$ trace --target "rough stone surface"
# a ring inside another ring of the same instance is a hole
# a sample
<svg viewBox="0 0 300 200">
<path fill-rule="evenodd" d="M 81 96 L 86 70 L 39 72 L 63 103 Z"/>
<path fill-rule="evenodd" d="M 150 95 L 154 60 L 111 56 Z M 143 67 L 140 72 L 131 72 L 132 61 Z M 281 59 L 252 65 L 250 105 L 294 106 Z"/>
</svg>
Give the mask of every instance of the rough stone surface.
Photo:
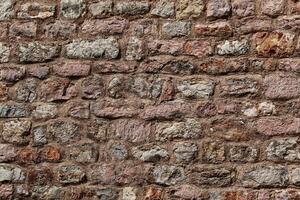
<svg viewBox="0 0 300 200">
<path fill-rule="evenodd" d="M 261 3 L 261 5 L 262 13 L 270 16 L 276 16 L 282 14 L 285 4 L 286 1 L 282 0 L 266 0 L 266 1 Z"/>
<path fill-rule="evenodd" d="M 45 37 L 50 38 L 61 38 L 66 39 L 74 35 L 74 33 L 76 29 L 76 24 L 73 23 L 68 21 L 60 20 L 55 20 L 57 21 L 48 24 L 44 26 L 44 31 Z"/>
<path fill-rule="evenodd" d="M 160 1 L 156 4 L 154 9 L 151 12 L 152 15 L 163 17 L 170 17 L 174 15 L 175 13 L 175 4 L 174 2 L 170 2 L 165 0 L 162 0 Z"/>
<path fill-rule="evenodd" d="M 105 58 L 112 59 L 116 58 L 119 54 L 119 49 L 118 44 L 115 38 L 111 37 L 107 39 L 99 39 L 92 41 L 75 41 L 67 45 L 66 46 L 66 55 L 68 58 L 87 59 L 99 58 L 103 57 Z"/>
<path fill-rule="evenodd" d="M 286 31 L 276 31 L 271 33 L 263 32 L 259 32 L 255 34 L 254 33 L 253 40 L 256 46 L 256 50 L 258 55 L 266 57 L 275 56 L 281 57 L 286 55 L 290 55 L 293 53 L 294 49 L 294 45 L 293 39 L 294 41 L 295 36 L 294 34 Z"/>
<path fill-rule="evenodd" d="M 20 167 L 7 164 L 0 164 L 0 182 L 23 182 L 25 179 L 25 173 Z"/>
<path fill-rule="evenodd" d="M 249 46 L 246 40 L 238 41 L 239 40 L 230 41 L 226 40 L 226 41 L 222 43 L 217 46 L 217 53 L 220 55 L 241 55 L 247 53 L 250 47 Z"/>
<path fill-rule="evenodd" d="M 60 11 L 62 16 L 66 18 L 73 19 L 75 19 L 81 16 L 85 10 L 85 2 L 82 0 L 61 0 L 61 6 L 60 4 L 61 11 Z"/>
<path fill-rule="evenodd" d="M 92 20 L 86 20 L 82 25 L 82 26 L 81 30 L 83 34 L 94 35 L 107 34 L 107 35 L 111 34 L 111 35 L 115 34 L 119 34 L 123 33 L 126 28 L 128 25 L 128 24 L 127 20 L 120 18 L 108 18 L 110 19 Z"/>
<path fill-rule="evenodd" d="M 58 142 L 65 143 L 69 143 L 71 142 L 79 136 L 80 132 L 79 128 L 80 128 L 78 124 L 70 120 L 57 120 L 48 125 L 48 129 L 49 133 L 53 135 L 57 140 Z"/>
<path fill-rule="evenodd" d="M 266 76 L 264 80 L 265 90 L 265 95 L 267 98 L 274 99 L 288 99 L 298 97 L 300 96 L 300 81 L 299 77 L 287 76 L 283 74 L 272 74 L 267 76 Z"/>
<path fill-rule="evenodd" d="M 198 36 L 230 36 L 232 33 L 232 28 L 230 24 L 226 22 L 215 22 L 217 23 L 207 24 L 196 24 L 194 28 L 195 34 Z"/>
<path fill-rule="evenodd" d="M 198 148 L 196 144 L 192 143 L 184 142 L 179 142 L 181 143 L 176 143 L 173 148 L 173 151 L 177 161 L 180 162 L 191 162 L 197 155 Z"/>
<path fill-rule="evenodd" d="M 11 25 L 9 35 L 12 37 L 20 38 L 23 37 L 31 38 L 36 36 L 37 30 L 37 24 L 33 22 L 27 22 L 21 23 L 17 22 Z"/>
<path fill-rule="evenodd" d="M 207 17 L 211 17 L 216 18 L 226 17 L 230 13 L 231 9 L 231 6 L 230 1 L 226 0 L 209 0 L 207 4 Z"/>
<path fill-rule="evenodd" d="M 239 79 L 233 78 L 229 78 L 221 82 L 220 86 L 222 95 L 239 95 L 254 94 L 258 92 L 259 88 L 258 89 L 259 83 L 258 85 L 258 80 L 246 77 L 242 77 L 244 78 L 237 78 Z"/>
<path fill-rule="evenodd" d="M 137 1 L 133 0 L 135 1 L 127 1 L 121 2 L 123 1 L 118 2 L 115 6 L 115 11 L 117 14 L 126 15 L 139 15 L 146 14 L 150 9 L 150 5 L 148 2 L 144 1 Z"/>
<path fill-rule="evenodd" d="M 254 15 L 255 13 L 255 1 L 253 0 L 233 0 L 232 3 L 232 9 L 233 13 L 240 17 L 244 17 Z"/>
<path fill-rule="evenodd" d="M 98 18 L 102 18 L 111 15 L 113 11 L 113 2 L 110 0 L 104 0 L 106 1 L 101 1 L 90 4 L 88 8 L 89 8 L 90 13 L 95 17 Z"/>
<path fill-rule="evenodd" d="M 23 63 L 30 63 L 43 62 L 51 60 L 58 56 L 59 50 L 59 48 L 53 44 L 43 44 L 35 42 L 30 42 L 32 43 L 23 44 L 19 45 L 18 52 L 18 57 L 20 62 Z"/>
<path fill-rule="evenodd" d="M 58 75 L 60 76 L 69 77 L 76 77 L 85 76 L 89 75 L 90 71 L 90 66 L 89 64 L 81 63 L 66 63 L 62 65 L 63 66 L 57 65 L 53 66 L 53 72 Z"/>
<path fill-rule="evenodd" d="M 157 126 L 156 137 L 157 140 L 163 141 L 177 139 L 177 138 L 182 139 L 195 139 L 201 137 L 202 133 L 202 128 L 201 123 L 193 119 L 187 119 L 186 122 L 165 123 L 162 123 Z"/>
<path fill-rule="evenodd" d="M 22 4 L 17 12 L 17 17 L 21 19 L 45 19 L 51 17 L 53 17 L 55 13 L 56 6 L 52 4 L 48 4 L 35 2 L 28 2 L 23 4 Z M 32 12 L 33 11 L 35 12 Z"/>
<path fill-rule="evenodd" d="M 266 117 L 259 119 L 257 122 L 257 131 L 262 134 L 267 135 L 279 135 L 292 134 L 296 134 L 300 132 L 300 119 L 298 118 L 275 117 L 274 117 Z"/>
<path fill-rule="evenodd" d="M 198 17 L 203 13 L 204 7 L 205 5 L 203 0 L 180 0 L 178 4 L 177 10 L 176 13 L 176 17 L 179 19 L 187 19 L 191 17 L 193 18 Z"/>
<path fill-rule="evenodd" d="M 270 166 L 266 165 L 268 166 L 257 166 L 249 169 L 244 172 L 242 181 L 242 185 L 246 186 L 247 187 L 275 187 L 273 186 L 281 187 L 286 186 L 288 183 L 288 173 L 286 169 L 280 166 Z"/>
<path fill-rule="evenodd" d="M 300 41 L 299 37 L 300 23 L 300 0 L 295 0 L 0 0 L 0 199 L 7 200 L 217 200 L 300 200 L 300 139 Z"/>
<path fill-rule="evenodd" d="M 194 80 L 196 81 L 184 81 L 177 86 L 177 89 L 181 92 L 184 97 L 193 98 L 207 98 L 213 95 L 214 89 L 214 83 L 209 81 L 201 81 Z"/>
<path fill-rule="evenodd" d="M 0 144 L 0 160 L 1 164 L 3 162 L 9 162 L 14 161 L 17 156 L 17 152 L 15 147 L 13 145 L 9 144 Z"/>
<path fill-rule="evenodd" d="M 191 24 L 188 22 L 169 22 L 162 25 L 162 34 L 163 34 L 167 37 L 180 37 L 189 35 L 189 34 L 191 30 Z"/>
<path fill-rule="evenodd" d="M 259 152 L 258 148 L 246 145 L 233 145 L 229 147 L 229 151 L 228 156 L 230 161 L 237 162 L 252 162 L 256 161 L 258 156 Z"/>
<path fill-rule="evenodd" d="M 13 0 L 1 0 L 0 3 L 0 20 L 6 20 L 10 18 L 12 16 L 13 12 Z"/>
<path fill-rule="evenodd" d="M 6 122 L 3 124 L 2 137 L 3 140 L 9 143 L 13 143 L 23 145 L 28 143 L 30 138 L 29 137 L 31 125 L 31 122 L 26 120 L 18 121 L 20 120 L 12 120 L 14 121 L 10 121 Z"/>
<path fill-rule="evenodd" d="M 275 139 L 271 141 L 268 145 L 266 150 L 267 154 L 266 156 L 268 160 L 276 161 L 280 161 L 284 160 L 288 161 L 295 162 L 299 161 L 300 157 L 299 150 L 297 146 L 297 138 L 284 138 L 280 139 Z"/>
<path fill-rule="evenodd" d="M 9 47 L 5 44 L 4 43 L 0 43 L 0 63 L 5 63 L 9 61 L 10 51 L 10 47 Z"/>
<path fill-rule="evenodd" d="M 143 42 L 139 39 L 135 37 L 130 37 L 128 41 L 128 44 L 126 52 L 126 60 L 132 61 L 135 60 L 141 60 L 143 56 Z"/>
<path fill-rule="evenodd" d="M 234 169 L 230 168 L 216 167 L 208 167 L 210 168 L 197 166 L 196 167 L 192 169 L 192 171 L 190 175 L 190 179 L 193 184 L 201 186 L 202 185 L 210 185 L 225 186 L 229 186 L 233 181 L 235 177 L 235 173 Z"/>
<path fill-rule="evenodd" d="M 162 165 L 163 166 L 158 166 L 154 169 L 153 173 L 153 177 L 154 177 L 156 183 L 164 185 L 173 185 L 185 179 L 183 168 L 174 166 Z"/>
<path fill-rule="evenodd" d="M 132 150 L 133 154 L 134 157 L 145 162 L 155 162 L 159 160 L 162 160 L 168 158 L 168 152 L 164 149 L 158 146 L 156 146 L 152 148 L 147 150 L 148 149 L 139 148 L 135 148 Z"/>
<path fill-rule="evenodd" d="M 85 174 L 79 166 L 73 165 L 67 165 L 65 166 L 60 166 L 57 170 L 57 178 L 60 183 L 65 184 L 71 184 L 78 183 L 84 180 L 85 176 Z"/>
</svg>

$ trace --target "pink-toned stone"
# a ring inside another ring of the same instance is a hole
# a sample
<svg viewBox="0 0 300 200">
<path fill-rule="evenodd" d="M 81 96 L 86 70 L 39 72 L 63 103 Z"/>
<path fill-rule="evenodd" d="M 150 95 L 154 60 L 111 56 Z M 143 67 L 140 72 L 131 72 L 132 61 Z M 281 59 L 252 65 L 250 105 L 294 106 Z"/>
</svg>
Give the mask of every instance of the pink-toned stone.
<svg viewBox="0 0 300 200">
<path fill-rule="evenodd" d="M 69 77 L 76 77 L 85 76 L 89 75 L 90 71 L 90 67 L 91 68 L 89 64 L 82 63 L 76 62 L 78 63 L 66 63 L 62 65 L 60 65 L 58 64 L 53 66 L 53 72 L 58 75 L 60 76 Z"/>
<path fill-rule="evenodd" d="M 257 123 L 256 127 L 258 133 L 269 136 L 273 136 L 277 135 L 279 136 L 290 135 L 299 134 L 300 132 L 300 120 L 299 118 L 275 117 L 266 117 L 258 120 Z"/>
<path fill-rule="evenodd" d="M 185 54 L 194 56 L 198 57 L 202 57 L 207 56 L 211 54 L 212 54 L 213 48 L 212 50 L 212 46 L 209 42 L 202 40 L 204 41 L 188 41 L 184 46 L 184 52 Z"/>
<path fill-rule="evenodd" d="M 127 20 L 120 18 L 111 18 L 107 19 L 103 19 L 97 20 L 99 19 L 91 20 L 86 20 L 83 24 L 81 30 L 83 34 L 95 35 L 102 34 L 118 34 L 123 33 L 123 32 L 127 26 L 128 22 Z"/>
<path fill-rule="evenodd" d="M 281 74 L 273 74 L 266 76 L 264 80 L 265 94 L 266 97 L 272 99 L 286 99 L 295 98 L 300 96 L 300 80 L 298 77 Z"/>
</svg>

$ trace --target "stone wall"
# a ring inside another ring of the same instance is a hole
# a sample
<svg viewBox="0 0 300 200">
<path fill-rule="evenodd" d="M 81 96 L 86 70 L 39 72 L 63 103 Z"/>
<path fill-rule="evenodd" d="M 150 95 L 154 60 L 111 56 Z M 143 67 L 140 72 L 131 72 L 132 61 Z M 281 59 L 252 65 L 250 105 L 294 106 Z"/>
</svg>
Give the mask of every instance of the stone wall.
<svg viewBox="0 0 300 200">
<path fill-rule="evenodd" d="M 0 199 L 11 200 L 53 199 L 118 200 L 300 200 L 300 147 L 299 143 L 300 125 L 300 43 L 298 37 L 300 26 L 300 2 L 293 0 L 100 0 L 0 0 Z"/>
</svg>

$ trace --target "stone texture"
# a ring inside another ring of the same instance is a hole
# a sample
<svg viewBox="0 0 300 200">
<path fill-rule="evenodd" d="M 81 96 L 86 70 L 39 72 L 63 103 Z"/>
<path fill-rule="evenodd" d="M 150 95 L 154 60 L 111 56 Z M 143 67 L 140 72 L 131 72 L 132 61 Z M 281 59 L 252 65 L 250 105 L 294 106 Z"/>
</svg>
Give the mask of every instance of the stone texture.
<svg viewBox="0 0 300 200">
<path fill-rule="evenodd" d="M 285 5 L 285 1 L 283 0 L 268 0 L 262 3 L 261 4 L 262 13 L 270 16 L 276 16 L 283 13 L 283 12 Z"/>
<path fill-rule="evenodd" d="M 196 40 L 194 41 L 190 41 L 186 42 L 183 48 L 183 53 L 187 55 L 195 56 L 199 58 L 205 57 L 208 56 L 212 54 L 213 50 L 211 43 L 207 41 L 201 40 Z"/>
<path fill-rule="evenodd" d="M 82 25 L 82 26 L 81 30 L 83 34 L 94 35 L 98 35 L 103 34 L 108 35 L 119 34 L 123 33 L 126 28 L 128 25 L 128 21 L 122 18 L 108 18 L 110 19 L 92 20 L 86 20 Z"/>
<path fill-rule="evenodd" d="M 63 143 L 69 143 L 73 141 L 80 136 L 80 128 L 78 124 L 70 120 L 57 120 L 51 123 L 50 123 L 47 129 L 49 133 L 53 135 L 57 140 L 58 142 Z"/>
<path fill-rule="evenodd" d="M 32 43 L 21 44 L 19 45 L 18 50 L 18 56 L 19 62 L 24 63 L 35 63 L 49 61 L 53 59 L 58 56 L 59 51 L 59 47 L 53 44 L 43 44 L 36 42 L 30 42 Z"/>
<path fill-rule="evenodd" d="M 115 8 L 115 13 L 123 15 L 138 15 L 145 14 L 150 11 L 150 6 L 148 2 L 144 1 L 125 1 L 123 2 L 121 1 L 117 3 L 114 8 Z"/>
<path fill-rule="evenodd" d="M 201 123 L 193 119 L 187 119 L 186 122 L 165 123 L 162 123 L 157 126 L 156 135 L 156 140 L 164 141 L 168 140 L 179 139 L 196 139 L 202 136 L 202 127 Z"/>
<path fill-rule="evenodd" d="M 32 113 L 33 117 L 37 119 L 50 119 L 55 117 L 56 115 L 57 117 L 58 111 L 57 106 L 54 104 L 48 104 L 44 103 L 42 104 L 38 104 L 35 109 Z"/>
<path fill-rule="evenodd" d="M 128 41 L 126 53 L 126 60 L 132 61 L 135 60 L 141 60 L 143 56 L 143 42 L 139 39 L 135 37 L 130 37 Z"/>
<path fill-rule="evenodd" d="M 0 164 L 0 182 L 23 182 L 25 179 L 26 174 L 25 173 L 22 169 L 17 166 L 15 166 L 7 164 Z"/>
<path fill-rule="evenodd" d="M 276 161 L 280 161 L 284 160 L 286 161 L 295 162 L 299 161 L 300 157 L 300 151 L 298 150 L 297 143 L 297 138 L 282 138 L 280 139 L 275 139 L 270 142 L 267 147 L 266 151 L 267 155 L 266 156 L 268 160 Z"/>
<path fill-rule="evenodd" d="M 17 151 L 15 147 L 13 145 L 9 144 L 0 144 L 0 160 L 1 164 L 3 162 L 10 162 L 15 160 L 17 156 Z"/>
<path fill-rule="evenodd" d="M 9 92 L 12 99 L 23 102 L 33 102 L 37 97 L 37 93 L 38 81 L 35 79 L 26 79 L 26 80 L 18 82 Z"/>
<path fill-rule="evenodd" d="M 40 84 L 39 89 L 39 94 L 38 94 L 42 100 L 49 102 L 51 102 L 59 100 L 67 100 L 71 98 L 71 97 L 76 95 L 70 90 L 72 89 L 70 81 L 67 79 L 55 77 L 47 79 Z"/>
<path fill-rule="evenodd" d="M 229 147 L 228 159 L 233 162 L 252 162 L 256 161 L 259 153 L 259 149 L 255 147 L 246 145 L 233 145 Z"/>
<path fill-rule="evenodd" d="M 231 185 L 235 177 L 235 170 L 231 168 L 215 167 L 208 167 L 210 168 L 197 166 L 192 169 L 192 171 L 190 175 L 190 179 L 193 184 L 201 186 L 202 185 L 210 185 L 223 186 L 227 186 Z"/>
<path fill-rule="evenodd" d="M 243 175 L 242 184 L 243 185 L 247 187 L 282 187 L 287 185 L 288 183 L 288 173 L 286 169 L 280 166 L 272 166 L 269 165 L 265 166 L 257 166 L 246 170 Z"/>
<path fill-rule="evenodd" d="M 133 154 L 134 157 L 142 161 L 147 162 L 157 162 L 157 161 L 166 159 L 170 156 L 168 156 L 168 152 L 164 149 L 158 146 L 156 146 L 154 147 L 149 149 L 141 148 L 135 148 L 132 150 Z"/>
<path fill-rule="evenodd" d="M 224 36 L 230 36 L 232 33 L 232 28 L 230 24 L 226 22 L 215 22 L 217 23 L 207 24 L 199 24 L 199 23 L 194 26 L 194 31 L 197 36 Z"/>
<path fill-rule="evenodd" d="M 13 0 L 1 0 L 0 3 L 0 20 L 5 20 L 10 19 L 13 13 Z"/>
<path fill-rule="evenodd" d="M 126 160 L 128 157 L 129 153 L 127 147 L 127 146 L 122 143 L 113 143 L 110 147 L 110 154 L 113 159 L 118 160 Z M 134 154 L 133 152 L 132 154 Z"/>
<path fill-rule="evenodd" d="M 13 143 L 21 145 L 24 145 L 28 143 L 30 139 L 29 137 L 31 125 L 31 122 L 27 120 L 14 120 L 6 122 L 3 125 L 3 129 L 1 135 L 3 140 L 9 143 Z"/>
<path fill-rule="evenodd" d="M 162 34 L 167 37 L 177 37 L 188 36 L 190 34 L 191 28 L 191 24 L 188 22 L 176 21 L 174 22 L 168 22 L 162 25 Z"/>
<path fill-rule="evenodd" d="M 47 4 L 35 2 L 27 2 L 29 3 L 22 4 L 19 9 L 17 13 L 17 17 L 23 19 L 45 19 L 51 17 L 53 17 L 55 13 L 56 6 L 51 4 Z M 32 12 L 33 11 L 35 12 Z"/>
<path fill-rule="evenodd" d="M 93 163 L 97 161 L 98 155 L 97 146 L 91 143 L 84 143 L 82 144 L 71 145 L 67 148 L 67 152 L 66 154 L 69 160 L 74 161 L 80 163 Z"/>
<path fill-rule="evenodd" d="M 45 37 L 50 38 L 61 38 L 66 39 L 76 34 L 74 34 L 74 33 L 76 29 L 76 24 L 68 21 L 61 20 L 57 20 L 54 22 L 52 22 L 44 26 L 43 30 L 44 30 Z"/>
<path fill-rule="evenodd" d="M 255 14 L 256 7 L 255 5 L 255 1 L 253 0 L 234 0 L 232 3 L 232 10 L 234 14 L 240 17 L 245 17 L 250 16 Z"/>
<path fill-rule="evenodd" d="M 90 67 L 91 68 L 89 64 L 81 63 L 77 62 L 79 63 L 66 63 L 61 66 L 62 65 L 56 65 L 52 68 L 54 73 L 60 76 L 67 77 L 76 77 L 85 76 L 89 75 L 90 71 Z"/>
<path fill-rule="evenodd" d="M 255 34 L 254 33 L 253 39 L 257 53 L 258 55 L 266 57 L 275 56 L 281 57 L 286 55 L 290 55 L 294 52 L 294 47 L 293 42 L 295 35 L 286 31 L 276 31 L 271 33 L 263 32 L 259 32 Z"/>
<path fill-rule="evenodd" d="M 179 183 L 185 179 L 185 176 L 183 168 L 174 166 L 173 166 L 164 165 L 155 167 L 153 172 L 153 176 L 155 181 L 155 183 L 165 185 L 173 185 L 177 183 Z"/>
<path fill-rule="evenodd" d="M 174 143 L 173 151 L 177 161 L 180 162 L 190 162 L 197 157 L 198 148 L 196 144 L 187 142 L 180 142 L 175 144 Z"/>
<path fill-rule="evenodd" d="M 177 87 L 177 89 L 181 92 L 184 97 L 191 98 L 207 98 L 213 95 L 214 91 L 214 83 L 209 81 L 201 81 L 194 80 L 196 81 L 191 80 L 193 81 L 184 81 L 180 83 Z"/>
<path fill-rule="evenodd" d="M 237 78 L 239 79 L 233 78 L 229 78 L 221 82 L 220 86 L 222 95 L 238 95 L 254 94 L 258 92 L 259 88 L 258 80 L 257 80 L 250 78 L 245 77 L 243 78 Z"/>
<path fill-rule="evenodd" d="M 300 119 L 298 118 L 294 118 L 276 117 L 266 117 L 259 119 L 257 122 L 257 130 L 260 134 L 269 135 L 279 135 L 292 134 L 296 134 L 300 132 Z"/>
<path fill-rule="evenodd" d="M 144 121 L 135 120 L 121 119 L 116 122 L 116 123 L 112 125 L 112 132 L 114 137 L 117 138 L 121 139 L 126 141 L 135 142 L 149 141 L 150 137 L 151 129 L 151 124 L 143 122 Z"/>
<path fill-rule="evenodd" d="M 60 9 L 61 14 L 64 18 L 73 19 L 79 18 L 84 12 L 85 10 L 85 2 L 82 0 L 61 0 L 60 3 Z"/>
<path fill-rule="evenodd" d="M 300 169 L 299 168 L 295 168 L 291 170 L 289 176 L 291 184 L 295 185 L 299 185 L 300 181 L 299 183 L 300 180 L 299 177 L 300 173 Z"/>
<path fill-rule="evenodd" d="M 247 41 L 246 40 L 242 40 L 240 41 L 236 40 L 230 41 L 227 40 L 222 43 L 218 45 L 217 46 L 217 54 L 222 55 L 239 55 L 246 54 L 250 48 Z"/>
<path fill-rule="evenodd" d="M 265 92 L 265 96 L 270 99 L 288 99 L 292 98 L 299 97 L 300 93 L 300 79 L 296 77 L 290 76 L 286 76 L 283 74 L 271 74 L 267 76 L 266 76 L 264 80 Z"/>
<path fill-rule="evenodd" d="M 26 22 L 22 23 L 16 22 L 10 26 L 10 29 L 9 36 L 18 38 L 25 37 L 31 38 L 36 36 L 37 32 L 37 24 L 33 22 Z"/>
<path fill-rule="evenodd" d="M 295 0 L 109 0 L 0 0 L 0 199 L 7 200 L 97 200 L 300 200 L 300 148 L 299 144 L 300 122 L 300 41 L 298 37 L 300 28 L 300 2 Z"/>
<path fill-rule="evenodd" d="M 96 99 L 101 96 L 104 92 L 104 85 L 103 80 L 100 76 L 96 75 L 85 78 L 85 79 L 82 80 L 81 84 L 82 92 L 83 93 L 82 96 L 87 99 Z"/>
<path fill-rule="evenodd" d="M 230 14 L 231 10 L 231 8 L 230 1 L 226 0 L 209 0 L 207 4 L 207 17 L 219 18 L 228 16 Z"/>
<path fill-rule="evenodd" d="M 57 178 L 60 183 L 65 184 L 71 184 L 78 183 L 84 180 L 85 176 L 85 174 L 79 166 L 73 165 L 65 165 L 67 166 L 62 166 L 58 167 L 57 172 Z"/>
<path fill-rule="evenodd" d="M 3 43 L 0 43 L 0 63 L 5 63 L 9 61 L 10 51 L 10 47 Z"/>
<path fill-rule="evenodd" d="M 90 12 L 93 16 L 97 18 L 102 18 L 111 15 L 113 11 L 113 2 L 110 0 L 104 0 L 106 1 L 101 1 L 90 4 L 88 8 Z"/>
<path fill-rule="evenodd" d="M 115 38 L 111 37 L 107 39 L 99 39 L 92 41 L 75 41 L 67 45 L 66 46 L 66 56 L 69 58 L 90 59 L 97 58 L 105 57 L 103 58 L 112 59 L 116 58 L 119 54 L 119 49 L 118 44 Z"/>
<path fill-rule="evenodd" d="M 19 118 L 28 117 L 30 114 L 30 109 L 23 104 L 9 103 L 0 103 L 0 118 Z"/>
<path fill-rule="evenodd" d="M 74 101 L 69 101 L 66 106 L 65 112 L 66 112 L 68 116 L 75 118 L 82 119 L 88 119 L 90 115 L 90 108 L 89 110 L 90 105 L 89 102 L 82 101 L 78 100 L 72 100 Z"/>
<path fill-rule="evenodd" d="M 176 18 L 181 19 L 187 19 L 191 17 L 193 18 L 198 17 L 203 13 L 204 8 L 204 4 L 203 0 L 180 0 L 178 3 L 178 5 L 176 13 Z"/>
<path fill-rule="evenodd" d="M 174 15 L 175 13 L 175 3 L 173 2 L 169 2 L 165 0 L 161 0 L 156 4 L 154 9 L 152 9 L 151 14 L 155 16 L 164 17 L 170 17 Z"/>
<path fill-rule="evenodd" d="M 188 111 L 188 107 L 180 102 L 179 103 L 175 102 L 170 102 L 172 103 L 167 103 L 161 104 L 158 106 L 152 106 L 145 109 L 144 110 L 140 115 L 142 119 L 148 120 L 161 119 L 172 119 L 177 118 L 182 116 Z"/>
<path fill-rule="evenodd" d="M 202 146 L 203 151 L 202 158 L 205 162 L 210 163 L 220 163 L 225 160 L 225 146 L 219 141 L 205 141 Z"/>
</svg>

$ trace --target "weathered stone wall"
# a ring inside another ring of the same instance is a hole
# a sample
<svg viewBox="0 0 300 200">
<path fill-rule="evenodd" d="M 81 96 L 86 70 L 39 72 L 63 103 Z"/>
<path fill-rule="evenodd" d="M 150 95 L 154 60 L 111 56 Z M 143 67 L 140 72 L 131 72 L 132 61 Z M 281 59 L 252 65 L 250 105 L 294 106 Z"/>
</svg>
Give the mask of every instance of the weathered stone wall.
<svg viewBox="0 0 300 200">
<path fill-rule="evenodd" d="M 12 199 L 29 200 L 37 199 L 138 200 L 300 200 L 300 147 L 299 143 L 300 125 L 300 43 L 298 37 L 300 26 L 300 3 L 294 0 L 95 0 L 0 0 L 0 199 L 8 200 Z"/>
</svg>

